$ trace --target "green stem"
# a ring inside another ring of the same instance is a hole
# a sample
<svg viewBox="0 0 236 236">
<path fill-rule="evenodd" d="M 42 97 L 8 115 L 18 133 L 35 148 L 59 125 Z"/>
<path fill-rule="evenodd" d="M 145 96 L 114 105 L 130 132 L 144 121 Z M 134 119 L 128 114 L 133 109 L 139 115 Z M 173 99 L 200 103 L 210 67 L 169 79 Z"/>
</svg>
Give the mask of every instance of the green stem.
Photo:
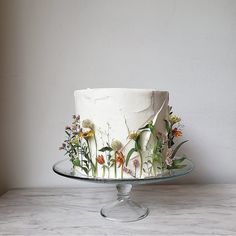
<svg viewBox="0 0 236 236">
<path fill-rule="evenodd" d="M 111 164 L 110 160 L 111 156 L 110 151 L 108 155 L 106 153 L 107 160 L 107 164 L 108 174 L 108 178 L 110 178 L 110 164 Z"/>
<path fill-rule="evenodd" d="M 105 166 L 103 164 L 102 169 L 103 169 L 102 176 L 104 179 L 105 175 Z"/>
<path fill-rule="evenodd" d="M 117 171 L 116 158 L 116 152 L 115 150 L 114 159 L 114 170 L 115 178 L 117 178 Z"/>
<path fill-rule="evenodd" d="M 96 175 L 95 170 L 95 166 L 92 160 L 92 156 L 89 142 L 87 139 L 85 139 L 88 147 L 89 152 L 89 156 L 90 156 L 89 160 L 91 164 L 92 174 L 94 178 Z"/>
<path fill-rule="evenodd" d="M 156 176 L 157 172 L 157 166 L 155 162 L 152 163 L 153 171 L 154 176 Z"/>
<path fill-rule="evenodd" d="M 123 180 L 123 163 L 121 166 L 121 177 Z"/>
<path fill-rule="evenodd" d="M 143 165 L 143 158 L 140 150 L 138 151 L 140 158 L 140 179 L 142 175 Z"/>
<path fill-rule="evenodd" d="M 97 156 L 97 142 L 96 137 L 94 134 L 95 148 L 96 153 L 95 151 L 96 154 L 96 158 Z M 95 167 L 95 173 L 97 176 L 97 162 L 96 160 Z"/>
</svg>

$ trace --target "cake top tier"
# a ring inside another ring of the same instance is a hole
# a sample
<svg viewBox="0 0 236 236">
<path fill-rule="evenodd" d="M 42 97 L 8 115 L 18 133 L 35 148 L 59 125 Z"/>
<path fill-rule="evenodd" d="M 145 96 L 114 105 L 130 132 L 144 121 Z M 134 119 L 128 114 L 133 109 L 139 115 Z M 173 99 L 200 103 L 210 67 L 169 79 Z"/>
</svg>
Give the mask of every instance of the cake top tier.
<svg viewBox="0 0 236 236">
<path fill-rule="evenodd" d="M 74 94 L 79 93 L 96 92 L 96 91 L 99 92 L 109 92 L 113 93 L 114 92 L 119 93 L 128 92 L 132 93 L 132 92 L 136 93 L 153 92 L 151 91 L 167 92 L 168 94 L 168 91 L 162 91 L 155 89 L 149 89 L 133 88 L 89 88 L 85 89 L 75 90 Z"/>
</svg>

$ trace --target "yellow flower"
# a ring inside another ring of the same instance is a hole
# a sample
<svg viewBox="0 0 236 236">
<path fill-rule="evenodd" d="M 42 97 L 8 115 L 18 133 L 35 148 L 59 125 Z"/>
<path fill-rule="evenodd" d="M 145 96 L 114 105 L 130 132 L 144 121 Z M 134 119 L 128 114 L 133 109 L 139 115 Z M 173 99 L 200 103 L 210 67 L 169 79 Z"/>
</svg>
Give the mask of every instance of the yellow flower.
<svg viewBox="0 0 236 236">
<path fill-rule="evenodd" d="M 177 115 L 170 115 L 169 119 L 171 123 L 172 124 L 173 124 L 177 123 L 181 121 L 181 118 L 176 116 Z"/>
<path fill-rule="evenodd" d="M 94 131 L 92 130 L 90 130 L 85 132 L 81 131 L 79 135 L 80 135 L 80 138 L 83 138 L 88 139 L 94 136 Z"/>
<path fill-rule="evenodd" d="M 130 131 L 128 135 L 128 138 L 131 140 L 136 140 L 138 138 L 139 134 L 137 131 Z"/>
</svg>

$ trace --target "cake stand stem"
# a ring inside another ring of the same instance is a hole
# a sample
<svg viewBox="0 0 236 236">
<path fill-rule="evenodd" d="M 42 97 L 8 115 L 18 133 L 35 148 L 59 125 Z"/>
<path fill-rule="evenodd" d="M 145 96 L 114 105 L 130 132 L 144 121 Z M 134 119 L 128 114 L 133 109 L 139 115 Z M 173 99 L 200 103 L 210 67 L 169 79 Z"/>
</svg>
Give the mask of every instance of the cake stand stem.
<svg viewBox="0 0 236 236">
<path fill-rule="evenodd" d="M 118 192 L 117 195 L 117 200 L 108 204 L 101 209 L 101 215 L 107 219 L 117 221 L 124 222 L 128 222 L 140 220 L 144 218 L 148 215 L 149 211 L 148 208 L 146 208 L 133 201 L 132 200 L 130 196 L 131 188 L 132 190 L 132 185 L 130 184 L 117 184 L 116 187 Z"/>
</svg>

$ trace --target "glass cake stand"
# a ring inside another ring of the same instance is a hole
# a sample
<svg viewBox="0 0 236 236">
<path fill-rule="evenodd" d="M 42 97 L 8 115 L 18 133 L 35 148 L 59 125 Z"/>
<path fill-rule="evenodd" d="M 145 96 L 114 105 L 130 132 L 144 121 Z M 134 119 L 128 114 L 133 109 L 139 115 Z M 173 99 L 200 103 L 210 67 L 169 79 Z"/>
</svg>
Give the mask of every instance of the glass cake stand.
<svg viewBox="0 0 236 236">
<path fill-rule="evenodd" d="M 118 192 L 117 195 L 117 200 L 108 204 L 102 208 L 100 212 L 102 216 L 106 218 L 106 219 L 123 222 L 128 222 L 140 220 L 146 217 L 149 213 L 149 209 L 133 201 L 130 196 L 130 193 L 133 185 L 148 184 L 161 182 L 174 179 L 178 177 L 186 175 L 193 170 L 193 163 L 187 159 L 182 163 L 186 166 L 180 169 L 169 170 L 165 172 L 154 177 L 149 177 L 141 179 L 130 178 L 128 179 L 115 179 L 99 178 L 89 177 L 77 170 L 73 169 L 72 165 L 69 159 L 65 159 L 54 164 L 53 167 L 53 171 L 61 176 L 78 180 L 96 183 L 100 183 L 115 184 Z"/>
</svg>

